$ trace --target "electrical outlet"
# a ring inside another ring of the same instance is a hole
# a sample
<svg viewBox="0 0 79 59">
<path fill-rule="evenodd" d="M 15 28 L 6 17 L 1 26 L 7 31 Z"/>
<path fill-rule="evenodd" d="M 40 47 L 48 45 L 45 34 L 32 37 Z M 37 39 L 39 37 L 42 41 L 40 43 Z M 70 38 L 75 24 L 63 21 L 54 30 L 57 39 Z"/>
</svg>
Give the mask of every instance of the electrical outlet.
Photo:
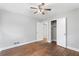
<svg viewBox="0 0 79 59">
<path fill-rule="evenodd" d="M 21 43 L 17 41 L 18 42 L 14 42 L 15 45 Z"/>
</svg>

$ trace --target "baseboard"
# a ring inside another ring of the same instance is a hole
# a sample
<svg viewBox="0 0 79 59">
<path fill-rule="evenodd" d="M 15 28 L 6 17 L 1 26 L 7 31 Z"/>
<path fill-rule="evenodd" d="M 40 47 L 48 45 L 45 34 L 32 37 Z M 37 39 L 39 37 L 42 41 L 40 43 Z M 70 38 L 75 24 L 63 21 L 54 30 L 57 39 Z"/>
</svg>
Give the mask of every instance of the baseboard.
<svg viewBox="0 0 79 59">
<path fill-rule="evenodd" d="M 35 40 L 33 41 L 27 42 L 15 45 L 6 47 L 4 48 L 0 48 L 0 51 L 12 48 L 21 46 L 27 44 L 39 41 L 42 41 L 40 40 Z M 79 52 L 79 49 L 67 46 L 67 48 L 72 50 L 77 51 Z M 49 40 L 48 42 L 50 42 Z"/>
<path fill-rule="evenodd" d="M 72 50 L 77 51 L 79 52 L 79 49 L 67 46 L 67 48 Z"/>
<path fill-rule="evenodd" d="M 12 48 L 21 46 L 27 44 L 39 41 L 41 40 L 35 40 L 33 41 L 28 42 L 17 44 L 18 45 L 9 46 L 4 48 L 0 48 L 0 51 Z"/>
<path fill-rule="evenodd" d="M 51 43 L 51 39 L 48 38 L 48 42 Z"/>
</svg>

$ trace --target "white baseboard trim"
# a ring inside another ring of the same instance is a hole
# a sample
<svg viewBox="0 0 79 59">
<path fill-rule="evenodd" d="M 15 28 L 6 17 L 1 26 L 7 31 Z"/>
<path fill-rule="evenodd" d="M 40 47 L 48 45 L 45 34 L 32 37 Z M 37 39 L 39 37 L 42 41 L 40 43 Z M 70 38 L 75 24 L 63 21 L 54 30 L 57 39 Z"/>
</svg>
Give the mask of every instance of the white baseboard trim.
<svg viewBox="0 0 79 59">
<path fill-rule="evenodd" d="M 72 50 L 77 51 L 79 52 L 79 49 L 67 46 L 67 48 Z"/>
<path fill-rule="evenodd" d="M 12 48 L 21 46 L 27 44 L 39 41 L 41 40 L 35 40 L 33 41 L 28 42 L 17 44 L 18 45 L 9 46 L 4 48 L 0 48 L 0 51 Z"/>
<path fill-rule="evenodd" d="M 51 41 L 47 41 L 50 43 L 51 43 Z"/>
</svg>

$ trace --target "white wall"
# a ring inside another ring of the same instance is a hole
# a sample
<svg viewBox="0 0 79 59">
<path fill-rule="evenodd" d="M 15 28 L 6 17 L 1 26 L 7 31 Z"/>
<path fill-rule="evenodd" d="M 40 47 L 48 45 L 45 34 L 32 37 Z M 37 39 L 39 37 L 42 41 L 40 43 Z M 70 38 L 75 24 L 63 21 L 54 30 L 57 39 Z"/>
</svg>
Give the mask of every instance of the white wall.
<svg viewBox="0 0 79 59">
<path fill-rule="evenodd" d="M 23 15 L 15 13 L 10 12 L 5 10 L 0 10 L 0 48 L 3 48 L 8 47 L 14 45 L 14 42 L 18 42 L 17 41 L 21 43 L 28 42 L 36 40 L 36 22 L 33 18 L 29 17 L 26 16 L 28 15 Z"/>
<path fill-rule="evenodd" d="M 62 17 L 65 17 L 63 16 L 67 17 L 67 47 L 74 48 L 72 49 L 79 50 L 79 9 L 74 9 L 76 10 L 73 10 L 69 12 L 57 15 L 56 15 L 54 19 Z"/>
</svg>

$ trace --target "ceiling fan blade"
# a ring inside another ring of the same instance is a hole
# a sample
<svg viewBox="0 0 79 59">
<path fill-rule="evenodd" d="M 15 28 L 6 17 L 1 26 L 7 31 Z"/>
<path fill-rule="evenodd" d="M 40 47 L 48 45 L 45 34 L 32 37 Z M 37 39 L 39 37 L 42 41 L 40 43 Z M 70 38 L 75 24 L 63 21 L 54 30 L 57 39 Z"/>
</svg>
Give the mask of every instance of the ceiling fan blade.
<svg viewBox="0 0 79 59">
<path fill-rule="evenodd" d="M 51 9 L 43 9 L 47 11 L 51 11 Z"/>
<path fill-rule="evenodd" d="M 29 7 L 32 9 L 38 9 L 35 7 Z"/>
<path fill-rule="evenodd" d="M 33 13 L 35 14 L 39 12 L 37 12 L 37 11 Z"/>
</svg>

